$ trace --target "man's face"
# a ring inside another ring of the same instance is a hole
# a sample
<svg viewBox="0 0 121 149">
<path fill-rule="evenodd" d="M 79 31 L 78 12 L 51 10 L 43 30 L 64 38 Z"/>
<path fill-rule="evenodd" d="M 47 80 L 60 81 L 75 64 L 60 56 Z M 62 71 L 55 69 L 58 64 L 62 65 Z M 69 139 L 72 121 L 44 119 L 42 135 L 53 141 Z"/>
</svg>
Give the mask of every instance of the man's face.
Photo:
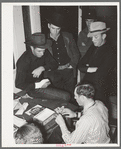
<svg viewBox="0 0 121 149">
<path fill-rule="evenodd" d="M 94 46 L 99 47 L 104 44 L 104 39 L 105 41 L 106 34 L 103 34 L 99 33 L 99 34 L 92 36 L 92 41 L 94 45 Z"/>
<path fill-rule="evenodd" d="M 61 28 L 52 24 L 48 24 L 48 27 L 50 30 L 51 35 L 55 37 L 59 35 L 60 33 Z"/>
<path fill-rule="evenodd" d="M 88 31 L 90 29 L 90 25 L 93 21 L 94 23 L 94 19 L 86 19 L 85 22 L 86 20 L 86 24 L 88 28 Z"/>
<path fill-rule="evenodd" d="M 33 53 L 35 56 L 39 58 L 43 56 L 45 51 L 45 49 L 40 48 L 36 47 L 35 49 L 34 47 Z"/>
</svg>

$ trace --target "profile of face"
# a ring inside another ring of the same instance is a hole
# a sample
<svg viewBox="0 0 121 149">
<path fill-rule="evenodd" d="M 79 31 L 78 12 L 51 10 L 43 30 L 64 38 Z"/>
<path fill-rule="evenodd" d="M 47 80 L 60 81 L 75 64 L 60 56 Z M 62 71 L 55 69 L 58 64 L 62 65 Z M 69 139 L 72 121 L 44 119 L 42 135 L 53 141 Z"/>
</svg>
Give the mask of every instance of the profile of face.
<svg viewBox="0 0 121 149">
<path fill-rule="evenodd" d="M 94 45 L 94 46 L 99 47 L 104 44 L 106 36 L 106 34 L 103 34 L 99 33 L 93 36 L 92 37 L 92 41 Z"/>
<path fill-rule="evenodd" d="M 48 27 L 52 36 L 55 37 L 57 37 L 60 33 L 61 28 L 52 24 L 48 24 Z"/>
<path fill-rule="evenodd" d="M 39 58 L 43 56 L 45 51 L 45 49 L 37 47 L 36 48 L 30 47 L 32 48 L 32 52 L 35 56 Z"/>
<path fill-rule="evenodd" d="M 88 30 L 90 30 L 90 25 L 93 21 L 94 23 L 94 19 L 86 19 L 86 21 L 85 19 Z"/>
</svg>

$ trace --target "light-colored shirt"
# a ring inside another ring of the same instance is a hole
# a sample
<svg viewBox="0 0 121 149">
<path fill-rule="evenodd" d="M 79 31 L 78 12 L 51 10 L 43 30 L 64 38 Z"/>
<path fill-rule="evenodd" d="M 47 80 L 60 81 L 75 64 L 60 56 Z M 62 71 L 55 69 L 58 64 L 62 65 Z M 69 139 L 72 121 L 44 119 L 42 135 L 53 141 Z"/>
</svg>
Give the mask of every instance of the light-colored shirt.
<svg viewBox="0 0 121 149">
<path fill-rule="evenodd" d="M 65 126 L 63 126 L 62 137 L 65 142 L 65 143 L 78 144 L 84 143 L 85 144 L 101 144 L 99 143 L 105 144 L 110 142 L 109 132 L 108 119 L 108 110 L 101 101 L 96 100 L 94 105 L 91 105 L 91 104 L 85 107 L 83 111 L 83 117 L 82 115 L 78 121 L 77 121 L 75 130 L 72 133 L 68 131 L 67 127 Z"/>
</svg>

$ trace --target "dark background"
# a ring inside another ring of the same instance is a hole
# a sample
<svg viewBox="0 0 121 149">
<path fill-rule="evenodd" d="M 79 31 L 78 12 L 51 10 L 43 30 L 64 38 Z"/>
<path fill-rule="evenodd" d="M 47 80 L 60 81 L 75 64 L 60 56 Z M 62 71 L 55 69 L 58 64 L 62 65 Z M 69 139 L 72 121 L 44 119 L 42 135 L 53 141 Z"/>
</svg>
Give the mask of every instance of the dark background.
<svg viewBox="0 0 121 149">
<path fill-rule="evenodd" d="M 48 18 L 51 13 L 55 11 L 61 13 L 65 18 L 65 23 L 64 21 L 65 26 L 66 27 L 61 30 L 65 31 L 70 32 L 73 34 L 75 40 L 77 41 L 78 33 L 78 6 L 40 6 L 40 11 L 42 23 L 42 32 L 47 33 L 49 31 L 47 26 L 47 22 L 46 18 Z M 80 6 L 82 9 L 82 17 L 83 19 L 83 15 L 84 16 L 88 9 L 94 9 L 96 13 L 97 19 L 97 21 L 102 21 L 106 22 L 107 27 L 109 27 L 111 28 L 109 32 L 107 32 L 107 40 L 109 41 L 113 48 L 117 49 L 117 7 L 115 6 Z M 84 29 L 86 25 L 84 20 L 82 19 L 82 29 Z"/>
</svg>

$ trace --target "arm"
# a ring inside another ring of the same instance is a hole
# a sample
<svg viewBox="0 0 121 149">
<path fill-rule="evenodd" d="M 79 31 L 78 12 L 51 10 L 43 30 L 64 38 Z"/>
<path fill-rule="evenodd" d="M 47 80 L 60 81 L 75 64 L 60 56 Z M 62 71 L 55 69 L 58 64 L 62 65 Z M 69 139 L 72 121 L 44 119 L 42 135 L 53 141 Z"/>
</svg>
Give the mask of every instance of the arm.
<svg viewBox="0 0 121 149">
<path fill-rule="evenodd" d="M 88 72 L 89 68 L 89 59 L 92 54 L 94 46 L 93 48 L 93 44 L 86 53 L 82 59 L 80 59 L 77 67 L 81 72 L 86 73 Z"/>
<path fill-rule="evenodd" d="M 73 58 L 72 58 L 70 63 L 75 69 L 77 65 L 80 57 L 81 57 L 81 55 L 78 49 L 74 39 L 71 33 L 70 36 L 69 47 L 72 53 L 71 53 Z"/>
<path fill-rule="evenodd" d="M 44 64 L 45 71 L 52 70 L 54 70 L 58 68 L 58 64 L 48 50 L 46 50 L 45 53 L 45 66 Z"/>
<path fill-rule="evenodd" d="M 72 133 L 68 130 L 64 120 L 60 114 L 58 117 L 57 115 L 56 121 L 60 127 L 62 134 L 62 138 L 64 139 L 65 143 L 72 143 L 70 144 L 74 143 L 78 143 L 80 144 L 84 142 L 90 128 L 90 124 L 92 123 L 89 123 L 91 119 L 89 121 L 88 117 L 84 117 L 84 115 L 78 122 L 77 121 L 78 125 L 76 125 L 76 128 Z"/>
<path fill-rule="evenodd" d="M 21 89 L 24 90 L 28 91 L 35 88 L 35 84 L 34 83 L 30 83 L 26 82 L 27 75 L 27 71 L 29 67 L 29 63 L 25 63 L 25 62 L 18 61 L 17 64 L 16 77 L 15 81 L 15 85 L 16 87 Z"/>
</svg>

